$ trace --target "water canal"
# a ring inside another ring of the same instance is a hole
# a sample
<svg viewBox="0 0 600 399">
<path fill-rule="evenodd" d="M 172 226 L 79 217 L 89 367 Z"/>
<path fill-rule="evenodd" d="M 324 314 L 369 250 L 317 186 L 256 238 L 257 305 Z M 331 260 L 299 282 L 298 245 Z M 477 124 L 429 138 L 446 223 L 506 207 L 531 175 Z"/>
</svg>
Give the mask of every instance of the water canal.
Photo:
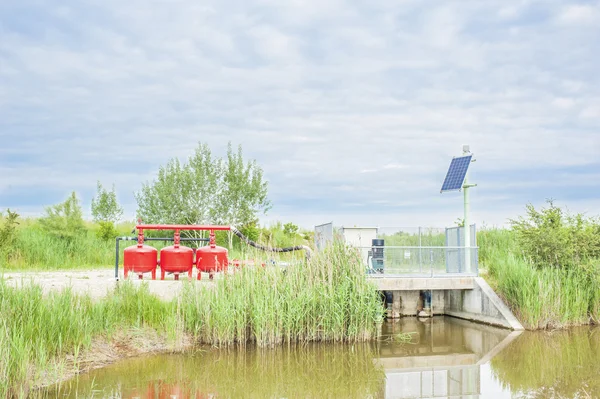
<svg viewBox="0 0 600 399">
<path fill-rule="evenodd" d="M 317 344 L 269 349 L 246 348 L 226 349 L 203 348 L 188 354 L 153 356 L 131 359 L 89 373 L 45 391 L 44 396 L 52 397 L 141 398 L 446 398 L 497 398 L 532 397 L 589 398 L 600 397 L 600 329 L 587 327 L 555 332 L 528 332 L 518 333 L 447 317 L 437 317 L 432 319 L 405 318 L 399 321 L 384 323 L 382 339 L 378 343 L 347 345 Z M 411 342 L 400 342 L 399 332 L 412 332 Z"/>
</svg>

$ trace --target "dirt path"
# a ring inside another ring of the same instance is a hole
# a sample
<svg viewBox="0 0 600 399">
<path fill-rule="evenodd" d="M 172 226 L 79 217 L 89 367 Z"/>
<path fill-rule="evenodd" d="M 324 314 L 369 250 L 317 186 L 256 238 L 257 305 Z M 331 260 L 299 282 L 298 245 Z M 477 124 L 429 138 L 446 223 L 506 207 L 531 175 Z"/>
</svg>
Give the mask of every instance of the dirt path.
<svg viewBox="0 0 600 399">
<path fill-rule="evenodd" d="M 114 277 L 114 269 L 97 269 L 91 270 L 34 272 L 7 272 L 0 276 L 11 286 L 19 287 L 20 286 L 33 283 L 40 285 L 46 294 L 53 290 L 60 291 L 70 286 L 74 293 L 82 294 L 87 293 L 93 298 L 100 298 L 104 296 L 116 286 L 117 282 Z M 172 276 L 168 276 L 164 281 L 158 280 L 151 280 L 149 274 L 140 281 L 136 275 L 130 275 L 129 281 L 135 284 L 147 283 L 151 292 L 160 298 L 166 300 L 170 300 L 176 297 L 181 291 L 183 283 L 187 279 L 187 275 L 180 275 L 181 281 L 175 281 Z M 202 284 L 210 284 L 208 278 L 203 277 Z"/>
</svg>

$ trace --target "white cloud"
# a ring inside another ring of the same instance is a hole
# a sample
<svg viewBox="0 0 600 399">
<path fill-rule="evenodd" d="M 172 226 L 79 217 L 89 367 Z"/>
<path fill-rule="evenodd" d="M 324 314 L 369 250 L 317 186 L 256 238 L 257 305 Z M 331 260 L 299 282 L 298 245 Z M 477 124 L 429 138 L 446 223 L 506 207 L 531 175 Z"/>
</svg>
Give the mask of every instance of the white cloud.
<svg viewBox="0 0 600 399">
<path fill-rule="evenodd" d="M 600 20 L 600 6 L 588 4 L 578 4 L 574 5 L 569 5 L 564 7 L 558 15 L 557 20 L 560 24 L 582 26 L 580 25 L 597 24 Z"/>
<path fill-rule="evenodd" d="M 171 157 L 189 157 L 198 141 L 208 142 L 217 154 L 223 154 L 228 140 L 243 144 L 246 155 L 257 159 L 270 183 L 271 197 L 275 205 L 271 215 L 307 224 L 330 219 L 339 213 L 346 224 L 393 221 L 400 224 L 451 224 L 461 213 L 461 199 L 438 194 L 450 157 L 460 154 L 462 144 L 470 144 L 478 159 L 472 170 L 485 202 L 474 204 L 474 213 L 487 220 L 496 220 L 553 190 L 559 195 L 568 185 L 543 179 L 536 192 L 519 192 L 505 198 L 490 190 L 501 175 L 517 178 L 533 165 L 549 168 L 597 168 L 600 149 L 597 60 L 594 44 L 600 25 L 558 27 L 538 15 L 562 15 L 561 22 L 585 20 L 581 10 L 562 9 L 559 2 L 521 2 L 512 7 L 501 1 L 477 2 L 360 1 L 349 4 L 337 0 L 305 1 L 262 1 L 152 2 L 83 1 L 66 8 L 35 8 L 41 14 L 27 26 L 14 25 L 21 20 L 7 11 L 0 16 L 0 81 L 0 138 L 5 145 L 0 150 L 0 208 L 21 189 L 52 187 L 59 190 L 93 190 L 97 178 L 108 184 L 114 182 L 130 213 L 135 209 L 132 193 Z"/>
</svg>

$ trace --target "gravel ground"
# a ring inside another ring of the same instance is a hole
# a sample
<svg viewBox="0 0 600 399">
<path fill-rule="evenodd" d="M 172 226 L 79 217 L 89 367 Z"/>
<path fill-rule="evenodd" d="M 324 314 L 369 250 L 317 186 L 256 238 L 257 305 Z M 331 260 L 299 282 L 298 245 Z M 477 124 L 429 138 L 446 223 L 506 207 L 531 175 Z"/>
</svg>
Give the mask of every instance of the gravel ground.
<svg viewBox="0 0 600 399">
<path fill-rule="evenodd" d="M 0 275 L 9 285 L 18 287 L 32 282 L 41 286 L 45 293 L 55 290 L 59 291 L 71 286 L 74 293 L 85 293 L 89 294 L 94 298 L 99 298 L 105 296 L 109 290 L 113 289 L 117 283 L 114 277 L 114 269 L 97 269 L 92 270 L 33 272 L 11 272 Z M 187 274 L 180 275 L 180 281 L 175 281 L 172 276 L 167 276 L 164 281 L 158 280 L 151 280 L 150 274 L 145 274 L 143 280 L 139 280 L 136 275 L 130 274 L 128 279 L 135 284 L 147 283 L 151 292 L 160 298 L 166 300 L 172 299 L 178 295 L 182 289 L 183 283 L 187 278 Z M 203 274 L 202 280 L 201 284 L 210 284 L 208 275 Z M 121 279 L 124 278 L 120 269 Z M 220 278 L 217 274 L 214 278 Z"/>
</svg>

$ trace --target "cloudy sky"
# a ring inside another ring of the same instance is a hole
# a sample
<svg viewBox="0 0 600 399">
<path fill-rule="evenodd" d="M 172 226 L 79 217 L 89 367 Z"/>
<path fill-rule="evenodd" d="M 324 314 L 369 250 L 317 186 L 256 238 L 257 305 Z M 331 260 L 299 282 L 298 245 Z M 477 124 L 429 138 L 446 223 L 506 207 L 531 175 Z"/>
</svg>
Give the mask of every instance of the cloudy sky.
<svg viewBox="0 0 600 399">
<path fill-rule="evenodd" d="M 549 197 L 572 210 L 600 215 L 600 1 L 469 0 L 451 1 L 394 0 L 213 0 L 74 0 L 70 1 L 0 0 L 0 211 L 9 207 L 24 215 L 42 214 L 44 206 L 62 201 L 74 189 L 88 214 L 97 179 L 109 187 L 114 183 L 129 218 L 135 214 L 134 192 L 154 177 L 159 166 L 174 157 L 187 158 L 199 141 L 207 142 L 217 155 L 223 155 L 228 141 L 242 145 L 246 156 L 258 160 L 268 179 L 273 208 L 263 220 L 293 221 L 305 227 L 331 221 L 339 225 L 416 226 L 447 226 L 463 215 L 461 193 L 439 193 L 451 157 L 461 154 L 462 144 L 469 144 L 477 160 L 471 167 L 473 221 L 497 226 L 521 213 L 527 202 L 540 205 Z"/>
</svg>

